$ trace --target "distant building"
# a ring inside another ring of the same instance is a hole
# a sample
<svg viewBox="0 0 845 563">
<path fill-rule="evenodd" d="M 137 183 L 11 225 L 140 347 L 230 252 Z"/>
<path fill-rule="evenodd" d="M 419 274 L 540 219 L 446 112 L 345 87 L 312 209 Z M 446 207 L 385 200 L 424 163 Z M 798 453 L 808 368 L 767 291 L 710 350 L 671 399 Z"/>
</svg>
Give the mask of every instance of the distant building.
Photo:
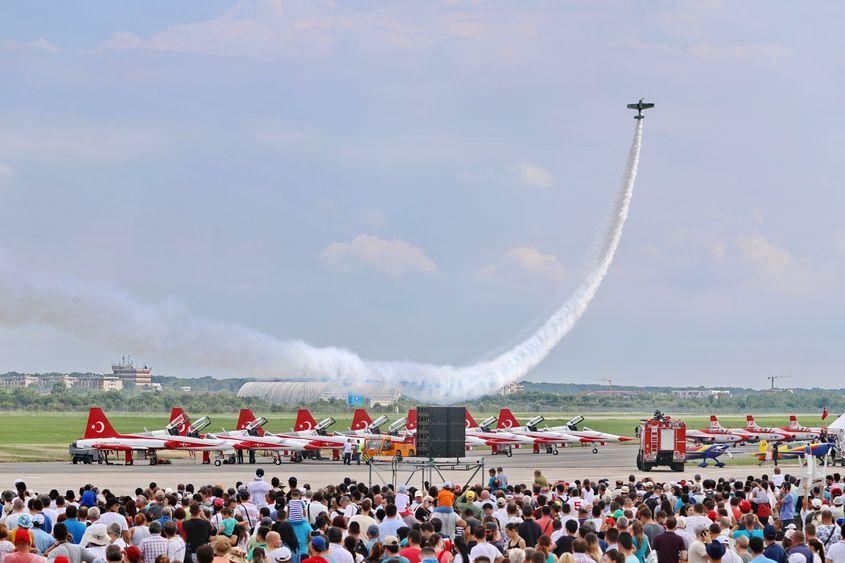
<svg viewBox="0 0 845 563">
<path fill-rule="evenodd" d="M 77 378 L 77 380 L 74 387 L 96 390 L 111 391 L 118 391 L 124 389 L 124 384 L 123 380 L 116 376 L 112 375 L 105 375 L 93 374 L 91 375 Z"/>
<path fill-rule="evenodd" d="M 696 399 L 707 398 L 713 396 L 717 397 L 721 396 L 728 397 L 731 395 L 730 391 L 713 389 L 688 389 L 684 390 L 673 390 L 672 393 L 679 398 L 688 399 Z"/>
<path fill-rule="evenodd" d="M 7 374 L 0 377 L 0 387 L 13 388 L 26 388 L 32 386 L 37 386 L 39 383 L 39 378 L 37 375 L 27 374 Z"/>
<path fill-rule="evenodd" d="M 123 357 L 120 364 L 112 364 L 113 375 L 123 380 L 124 388 L 126 383 L 132 383 L 137 387 L 149 386 L 152 385 L 151 376 L 151 369 L 145 365 L 142 367 L 135 367 L 131 360 Z"/>
<path fill-rule="evenodd" d="M 523 392 L 525 390 L 524 385 L 520 382 L 513 382 L 506 385 L 499 389 L 499 394 L 505 396 Z"/>
<path fill-rule="evenodd" d="M 78 378 L 67 374 L 51 374 L 49 375 L 44 375 L 38 376 L 38 385 L 42 391 L 51 391 L 57 384 L 62 386 L 65 389 L 70 389 L 78 385 Z"/>
</svg>

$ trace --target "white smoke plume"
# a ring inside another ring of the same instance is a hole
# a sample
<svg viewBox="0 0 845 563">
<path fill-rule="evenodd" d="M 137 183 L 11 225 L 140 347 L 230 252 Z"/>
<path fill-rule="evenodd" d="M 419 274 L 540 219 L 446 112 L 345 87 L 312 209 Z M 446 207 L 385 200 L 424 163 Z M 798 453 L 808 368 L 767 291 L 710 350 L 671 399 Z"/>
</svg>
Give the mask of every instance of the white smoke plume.
<svg viewBox="0 0 845 563">
<path fill-rule="evenodd" d="M 284 341 L 241 325 L 207 319 L 194 315 L 178 304 L 144 303 L 121 291 L 94 283 L 29 275 L 6 264 L 0 265 L 0 323 L 10 326 L 32 323 L 48 325 L 121 351 L 129 350 L 147 357 L 165 359 L 174 364 L 236 374 L 250 374 L 260 377 L 310 377 L 349 383 L 350 389 L 389 391 L 397 390 L 422 402 L 450 403 L 487 394 L 524 376 L 544 360 L 582 315 L 595 295 L 611 264 L 627 217 L 637 171 L 642 133 L 642 120 L 637 120 L 626 171 L 604 236 L 597 247 L 584 279 L 567 301 L 534 333 L 511 349 L 490 360 L 463 367 L 405 362 L 365 360 L 349 350 L 334 347 L 317 348 L 301 341 Z"/>
</svg>

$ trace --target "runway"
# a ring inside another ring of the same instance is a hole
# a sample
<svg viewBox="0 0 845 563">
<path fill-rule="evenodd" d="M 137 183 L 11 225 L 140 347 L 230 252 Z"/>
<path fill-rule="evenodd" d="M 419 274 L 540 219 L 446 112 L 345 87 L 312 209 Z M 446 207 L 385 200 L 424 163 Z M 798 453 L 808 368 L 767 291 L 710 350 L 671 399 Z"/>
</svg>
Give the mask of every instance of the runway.
<svg viewBox="0 0 845 563">
<path fill-rule="evenodd" d="M 46 492 L 54 488 L 62 492 L 91 483 L 121 494 L 133 494 L 135 487 L 145 487 L 152 481 L 161 486 L 175 488 L 178 483 L 206 484 L 221 483 L 228 487 L 236 482 L 253 479 L 255 467 L 264 467 L 268 479 L 277 475 L 284 483 L 290 475 L 296 476 L 301 484 L 308 483 L 314 487 L 340 482 L 345 476 L 366 483 L 381 484 L 394 481 L 390 463 L 376 464 L 372 474 L 367 464 L 347 466 L 328 460 L 275 464 L 259 457 L 259 463 L 236 465 L 202 465 L 199 461 L 177 459 L 168 465 L 151 466 L 143 462 L 133 466 L 113 465 L 74 465 L 68 462 L 0 463 L 0 489 L 13 488 L 15 479 L 23 479 L 31 491 Z M 664 467 L 646 473 L 635 470 L 636 446 L 613 446 L 601 447 L 596 455 L 588 448 L 574 448 L 561 450 L 559 455 L 535 454 L 525 450 L 515 451 L 512 457 L 474 454 L 460 460 L 464 465 L 483 466 L 485 471 L 491 467 L 502 467 L 512 484 L 532 482 L 534 469 L 540 469 L 549 481 L 591 478 L 626 479 L 631 473 L 641 477 L 648 475 L 660 482 L 688 479 L 697 473 L 705 477 L 744 477 L 750 474 L 772 473 L 771 467 L 759 468 L 753 465 L 699 468 L 693 463 L 688 463 L 684 472 L 673 472 Z M 466 471 L 444 470 L 432 474 L 431 482 L 435 484 L 448 480 L 458 483 L 486 483 L 486 473 Z M 411 467 L 403 466 L 396 473 L 395 482 L 420 486 L 423 480 L 421 472 L 411 477 Z M 755 448 L 739 448 L 735 454 L 737 458 L 744 457 Z"/>
</svg>

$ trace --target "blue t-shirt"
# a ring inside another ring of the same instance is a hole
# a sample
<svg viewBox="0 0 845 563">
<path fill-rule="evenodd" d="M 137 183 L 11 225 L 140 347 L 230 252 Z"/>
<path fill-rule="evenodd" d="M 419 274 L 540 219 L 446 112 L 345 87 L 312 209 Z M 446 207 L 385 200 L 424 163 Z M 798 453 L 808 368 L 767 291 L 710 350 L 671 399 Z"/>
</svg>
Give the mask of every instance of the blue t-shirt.
<svg viewBox="0 0 845 563">
<path fill-rule="evenodd" d="M 791 492 L 783 497 L 783 499 L 779 514 L 782 521 L 786 522 L 790 522 L 794 519 L 795 515 L 795 497 Z"/>
<path fill-rule="evenodd" d="M 787 556 L 786 552 L 782 546 L 777 543 L 773 543 L 765 548 L 762 555 L 766 558 L 770 559 L 776 563 L 783 563 L 787 560 Z"/>
<path fill-rule="evenodd" d="M 73 543 L 78 544 L 80 543 L 86 530 L 86 525 L 78 520 L 79 519 L 66 519 L 64 522 L 66 526 L 68 531 L 72 537 Z"/>
</svg>

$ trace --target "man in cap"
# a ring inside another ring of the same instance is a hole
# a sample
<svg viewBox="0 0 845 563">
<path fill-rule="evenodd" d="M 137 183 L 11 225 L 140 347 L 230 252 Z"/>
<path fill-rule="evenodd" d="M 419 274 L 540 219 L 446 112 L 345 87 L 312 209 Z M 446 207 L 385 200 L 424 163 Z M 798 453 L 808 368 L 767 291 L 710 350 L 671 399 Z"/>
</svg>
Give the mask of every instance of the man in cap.
<svg viewBox="0 0 845 563">
<path fill-rule="evenodd" d="M 777 542 L 777 529 L 772 524 L 767 524 L 763 529 L 764 542 L 764 547 L 761 553 L 764 557 L 777 563 L 784 563 L 787 558 L 786 552 L 780 543 Z M 751 538 L 749 538 L 749 549 L 751 549 Z"/>
<path fill-rule="evenodd" d="M 44 558 L 32 552 L 31 541 L 30 534 L 28 530 L 19 526 L 14 534 L 11 536 L 14 544 L 14 551 L 5 555 L 3 560 L 11 563 L 40 563 L 44 561 Z"/>
<path fill-rule="evenodd" d="M 54 538 L 48 533 L 42 529 L 45 524 L 46 520 L 45 516 L 39 512 L 32 517 L 32 523 L 33 525 L 31 530 L 35 545 L 39 554 L 44 554 L 49 547 L 55 542 Z"/>
<path fill-rule="evenodd" d="M 399 541 L 398 537 L 394 535 L 391 535 L 386 537 L 383 543 L 385 550 L 384 559 L 396 560 L 400 563 L 410 563 L 408 559 L 399 554 Z"/>
<path fill-rule="evenodd" d="M 328 545 L 324 537 L 320 536 L 313 537 L 308 545 L 308 551 L 309 557 L 302 559 L 301 563 L 329 563 L 330 556 L 328 552 Z"/>
<path fill-rule="evenodd" d="M 267 544 L 266 553 L 269 563 L 285 563 L 290 561 L 292 556 L 291 550 L 282 544 L 281 538 L 278 532 L 272 531 L 267 534 L 266 540 Z"/>
</svg>

